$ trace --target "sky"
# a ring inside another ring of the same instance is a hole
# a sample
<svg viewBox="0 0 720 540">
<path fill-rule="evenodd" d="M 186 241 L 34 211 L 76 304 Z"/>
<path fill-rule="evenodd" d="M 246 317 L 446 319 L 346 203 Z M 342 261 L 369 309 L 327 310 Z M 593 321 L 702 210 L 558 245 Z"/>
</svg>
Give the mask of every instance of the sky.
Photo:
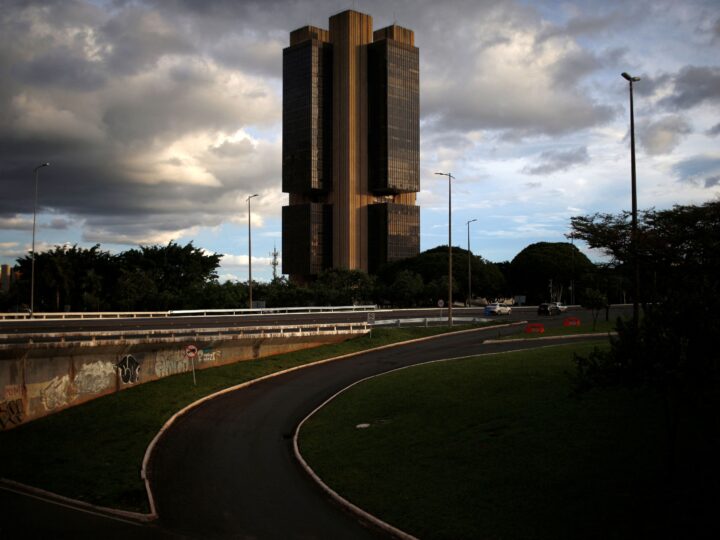
<svg viewBox="0 0 720 540">
<path fill-rule="evenodd" d="M 530 243 L 566 241 L 571 216 L 619 212 L 630 209 L 629 92 L 622 71 L 642 79 L 634 85 L 639 209 L 668 208 L 675 204 L 698 204 L 720 196 L 720 12 L 717 0 L 553 1 L 483 0 L 295 0 L 77 0 L 31 1 L 0 0 L 0 263 L 11 264 L 31 249 L 35 166 L 47 161 L 52 165 L 39 171 L 36 245 L 39 252 L 63 244 L 96 245 L 114 253 L 142 245 L 188 243 L 223 256 L 219 278 L 246 281 L 248 273 L 247 195 L 258 193 L 251 206 L 253 279 L 271 280 L 271 251 L 281 251 L 281 208 L 289 199 L 281 190 L 282 112 L 282 50 L 289 45 L 289 31 L 308 24 L 327 28 L 329 16 L 350 8 L 372 15 L 375 29 L 395 23 L 413 30 L 420 55 L 421 167 L 421 250 L 448 244 L 448 179 L 434 172 L 453 173 L 452 244 L 467 248 L 468 220 L 472 252 L 494 262 L 509 260 Z M 600 256 L 579 245 L 594 261 Z"/>
</svg>

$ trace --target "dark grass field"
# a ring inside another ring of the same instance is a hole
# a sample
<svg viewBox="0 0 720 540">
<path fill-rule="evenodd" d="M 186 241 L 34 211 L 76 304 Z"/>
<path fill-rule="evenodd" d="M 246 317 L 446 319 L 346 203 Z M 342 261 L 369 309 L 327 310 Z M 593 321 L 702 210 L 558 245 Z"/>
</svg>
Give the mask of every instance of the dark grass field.
<svg viewBox="0 0 720 540">
<path fill-rule="evenodd" d="M 573 352 L 589 353 L 590 345 L 574 345 L 419 366 L 372 379 L 344 393 L 305 424 L 300 437 L 301 452 L 322 479 L 347 499 L 399 528 L 423 539 L 567 539 L 710 538 L 718 530 L 714 510 L 718 501 L 717 480 L 699 481 L 692 460 L 699 446 L 705 445 L 704 426 L 687 423 L 677 453 L 683 480 L 672 482 L 667 459 L 667 435 L 662 396 L 650 389 L 624 389 L 596 390 L 578 397 L 572 392 Z"/>
</svg>

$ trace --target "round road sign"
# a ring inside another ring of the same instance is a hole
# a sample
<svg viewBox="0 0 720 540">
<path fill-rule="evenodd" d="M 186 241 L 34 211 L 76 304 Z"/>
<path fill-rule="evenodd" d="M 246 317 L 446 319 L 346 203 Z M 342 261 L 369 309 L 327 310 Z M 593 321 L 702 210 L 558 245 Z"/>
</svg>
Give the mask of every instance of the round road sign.
<svg viewBox="0 0 720 540">
<path fill-rule="evenodd" d="M 194 358 L 197 354 L 198 350 L 196 346 L 194 345 L 187 345 L 185 349 L 185 353 L 188 358 Z"/>
</svg>

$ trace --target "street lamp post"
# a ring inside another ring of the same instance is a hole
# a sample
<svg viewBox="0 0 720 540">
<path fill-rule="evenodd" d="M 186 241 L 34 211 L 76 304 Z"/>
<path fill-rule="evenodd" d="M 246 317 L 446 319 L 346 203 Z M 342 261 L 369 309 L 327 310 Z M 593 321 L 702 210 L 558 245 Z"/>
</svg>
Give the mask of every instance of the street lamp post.
<svg viewBox="0 0 720 540">
<path fill-rule="evenodd" d="M 452 311 L 453 307 L 452 292 L 453 285 L 452 266 L 452 211 L 451 182 L 454 177 L 450 173 L 437 172 L 434 174 L 448 177 L 448 269 L 448 323 L 451 327 L 453 324 L 453 318 Z"/>
<path fill-rule="evenodd" d="M 38 182 L 39 170 L 50 165 L 50 162 L 45 162 L 34 168 L 34 198 L 33 217 L 32 240 L 31 265 L 31 287 L 30 310 L 30 317 L 33 317 L 34 313 L 34 291 L 35 269 L 35 245 L 36 223 L 37 206 L 38 196 Z"/>
<path fill-rule="evenodd" d="M 251 256 L 252 258 L 251 249 L 251 205 L 250 203 L 251 199 L 258 196 L 258 194 L 254 194 L 247 197 L 248 213 L 248 252 L 249 274 L 249 279 L 248 283 L 249 287 L 249 309 L 252 309 L 253 305 L 252 296 L 252 263 Z"/>
<path fill-rule="evenodd" d="M 468 257 L 468 297 L 467 304 L 469 308 L 472 297 L 471 288 L 471 262 L 470 239 L 470 223 L 477 221 L 477 219 L 473 219 L 466 222 L 467 227 Z"/>
<path fill-rule="evenodd" d="M 635 143 L 634 120 L 633 87 L 633 83 L 639 81 L 640 77 L 634 77 L 625 72 L 620 75 L 629 82 L 630 112 L 631 154 L 631 186 L 632 208 L 631 237 L 634 276 L 633 289 L 633 323 L 636 329 L 639 323 L 639 267 L 637 237 L 637 200 L 636 177 Z"/>
</svg>

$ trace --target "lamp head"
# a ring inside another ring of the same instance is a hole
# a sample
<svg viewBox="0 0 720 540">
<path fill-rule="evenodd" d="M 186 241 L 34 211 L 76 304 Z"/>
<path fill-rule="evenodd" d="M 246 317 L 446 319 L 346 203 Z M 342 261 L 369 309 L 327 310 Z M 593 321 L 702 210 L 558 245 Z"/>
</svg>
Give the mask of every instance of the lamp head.
<svg viewBox="0 0 720 540">
<path fill-rule="evenodd" d="M 632 82 L 636 82 L 642 80 L 638 77 L 634 77 L 625 72 L 624 72 L 620 75 L 628 81 L 632 83 Z"/>
</svg>

